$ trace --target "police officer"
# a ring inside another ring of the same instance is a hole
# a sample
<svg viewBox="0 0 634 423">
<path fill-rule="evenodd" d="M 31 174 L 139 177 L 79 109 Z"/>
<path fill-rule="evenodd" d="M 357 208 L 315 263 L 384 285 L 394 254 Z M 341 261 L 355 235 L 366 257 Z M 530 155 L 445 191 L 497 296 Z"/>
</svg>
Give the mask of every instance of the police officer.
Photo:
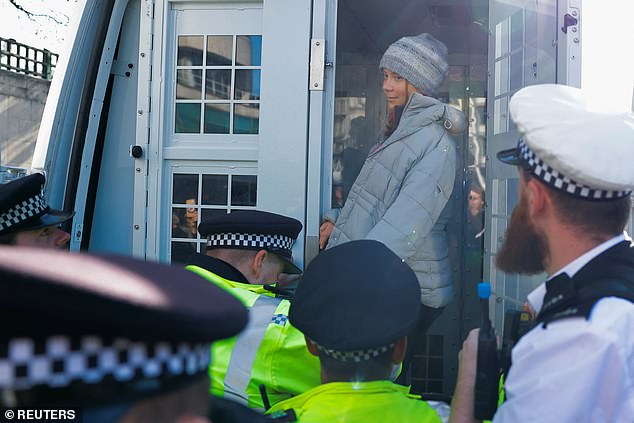
<svg viewBox="0 0 634 423">
<path fill-rule="evenodd" d="M 436 412 L 418 397 L 408 394 L 409 388 L 391 382 L 397 376 L 407 348 L 407 335 L 417 322 L 420 311 L 418 282 L 415 273 L 397 256 L 382 243 L 372 240 L 360 240 L 349 242 L 326 250 L 311 262 L 301 280 L 290 310 L 290 322 L 303 332 L 310 352 L 319 357 L 322 373 L 322 385 L 294 398 L 279 403 L 272 407 L 269 414 L 279 417 L 285 415 L 289 421 L 310 422 L 342 422 L 351 423 L 392 422 L 441 422 Z"/>
<path fill-rule="evenodd" d="M 282 273 L 299 274 L 300 270 L 292 260 L 292 247 L 302 227 L 300 221 L 277 214 L 254 210 L 245 210 L 212 217 L 199 225 L 199 233 L 208 239 L 206 254 L 194 254 L 188 261 L 186 268 L 235 295 L 250 311 L 250 320 L 246 329 L 238 337 L 215 343 L 212 352 L 213 360 L 210 369 L 213 395 L 224 397 L 263 411 L 268 406 L 267 400 L 273 403 L 301 393 L 319 384 L 319 364 L 317 359 L 308 352 L 302 334 L 288 322 L 289 300 L 276 298 L 274 284 Z M 262 384 L 266 392 L 266 400 L 259 388 Z"/>
<path fill-rule="evenodd" d="M 506 400 L 496 412 L 493 422 L 634 422 L 634 303 L 634 249 L 624 229 L 629 219 L 631 204 L 630 195 L 634 185 L 634 116 L 630 114 L 605 114 L 592 111 L 593 101 L 577 88 L 555 85 L 538 85 L 521 89 L 510 101 L 511 115 L 522 137 L 516 148 L 497 153 L 502 162 L 519 166 L 519 202 L 513 211 L 504 242 L 497 255 L 497 267 L 508 273 L 536 274 L 545 271 L 549 279 L 528 295 L 528 301 L 537 314 L 538 325 L 521 338 L 512 351 L 512 365 L 505 384 Z M 470 333 L 463 346 L 451 418 L 452 422 L 473 422 L 473 398 L 478 336 L 477 330 Z"/>
<path fill-rule="evenodd" d="M 35 248 L 1 246 L 0 251 L 0 318 L 3 323 L 0 337 L 0 406 L 32 411 L 32 420 L 44 421 L 71 420 L 90 422 L 206 422 L 210 405 L 207 371 L 210 359 L 209 350 L 211 341 L 235 335 L 247 324 L 247 310 L 230 295 L 193 274 L 182 269 L 116 256 L 94 256 L 86 254 L 71 254 Z M 262 417 L 244 407 L 239 414 L 233 408 L 234 420 L 214 419 L 215 423 L 226 421 L 256 422 Z"/>
<path fill-rule="evenodd" d="M 66 212 L 50 208 L 42 193 L 46 178 L 40 173 L 35 173 L 4 184 L 0 185 L 0 244 L 55 248 L 63 248 L 68 242 L 71 236 L 57 226 L 73 218 L 74 212 Z"/>
</svg>

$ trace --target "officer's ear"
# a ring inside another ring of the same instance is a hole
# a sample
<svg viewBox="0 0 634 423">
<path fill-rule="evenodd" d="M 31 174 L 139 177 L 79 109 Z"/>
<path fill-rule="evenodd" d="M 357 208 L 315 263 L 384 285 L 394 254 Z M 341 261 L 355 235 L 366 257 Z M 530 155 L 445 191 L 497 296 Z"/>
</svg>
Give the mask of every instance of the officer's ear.
<svg viewBox="0 0 634 423">
<path fill-rule="evenodd" d="M 392 355 L 392 364 L 398 364 L 402 363 L 405 357 L 407 349 L 407 342 L 408 344 L 407 336 L 403 336 L 396 341 Z"/>
<path fill-rule="evenodd" d="M 251 270 L 256 280 L 259 278 L 263 270 L 264 262 L 268 254 L 267 250 L 259 250 L 255 255 L 251 263 Z"/>
<path fill-rule="evenodd" d="M 307 347 L 307 348 L 312 355 L 317 356 L 318 356 L 318 350 L 314 343 L 311 341 L 305 336 L 304 336 Z"/>
<path fill-rule="evenodd" d="M 551 204 L 551 198 L 545 185 L 537 179 L 529 174 L 525 169 L 520 168 L 519 174 L 520 178 L 519 191 L 520 196 L 524 196 L 528 215 L 532 217 L 538 216 L 542 214 L 547 206 Z"/>
</svg>

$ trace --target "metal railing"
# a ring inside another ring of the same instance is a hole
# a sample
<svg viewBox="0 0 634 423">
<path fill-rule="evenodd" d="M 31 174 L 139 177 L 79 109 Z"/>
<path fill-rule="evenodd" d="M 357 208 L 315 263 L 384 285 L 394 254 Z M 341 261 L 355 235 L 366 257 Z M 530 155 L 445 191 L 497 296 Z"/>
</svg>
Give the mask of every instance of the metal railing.
<svg viewBox="0 0 634 423">
<path fill-rule="evenodd" d="M 52 78 L 53 72 L 58 60 L 58 54 L 53 53 L 45 49 L 39 49 L 20 43 L 13 39 L 0 38 L 0 69 L 2 69 L 50 80 Z"/>
<path fill-rule="evenodd" d="M 6 183 L 27 175 L 27 169 L 18 167 L 10 166 L 0 166 L 0 184 Z"/>
</svg>

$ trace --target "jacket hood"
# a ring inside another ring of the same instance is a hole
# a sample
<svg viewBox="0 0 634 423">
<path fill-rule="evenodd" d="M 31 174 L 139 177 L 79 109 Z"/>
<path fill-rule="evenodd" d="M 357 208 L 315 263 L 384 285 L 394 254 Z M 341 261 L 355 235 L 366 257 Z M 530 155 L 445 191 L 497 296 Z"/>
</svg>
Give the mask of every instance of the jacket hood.
<svg viewBox="0 0 634 423">
<path fill-rule="evenodd" d="M 418 93 L 413 93 L 410 97 L 405 107 L 399 126 L 403 127 L 396 130 L 408 133 L 414 128 L 419 128 L 430 123 L 437 122 L 441 122 L 451 135 L 458 135 L 465 131 L 467 127 L 467 119 L 461 111 L 434 98 L 425 96 Z"/>
</svg>

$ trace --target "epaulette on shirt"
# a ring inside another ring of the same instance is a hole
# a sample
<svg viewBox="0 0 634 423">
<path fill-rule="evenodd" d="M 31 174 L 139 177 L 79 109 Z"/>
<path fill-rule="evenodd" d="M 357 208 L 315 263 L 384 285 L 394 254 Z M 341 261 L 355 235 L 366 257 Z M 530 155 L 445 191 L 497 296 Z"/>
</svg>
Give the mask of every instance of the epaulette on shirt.
<svg viewBox="0 0 634 423">
<path fill-rule="evenodd" d="M 587 279 L 577 280 L 564 273 L 547 282 L 547 294 L 541 311 L 537 318 L 538 322 L 543 324 L 544 329 L 550 323 L 557 320 L 573 317 L 582 317 L 588 320 L 595 304 L 600 300 L 607 297 L 615 297 L 624 299 L 634 303 L 634 282 L 629 280 L 603 279 Z"/>
</svg>

